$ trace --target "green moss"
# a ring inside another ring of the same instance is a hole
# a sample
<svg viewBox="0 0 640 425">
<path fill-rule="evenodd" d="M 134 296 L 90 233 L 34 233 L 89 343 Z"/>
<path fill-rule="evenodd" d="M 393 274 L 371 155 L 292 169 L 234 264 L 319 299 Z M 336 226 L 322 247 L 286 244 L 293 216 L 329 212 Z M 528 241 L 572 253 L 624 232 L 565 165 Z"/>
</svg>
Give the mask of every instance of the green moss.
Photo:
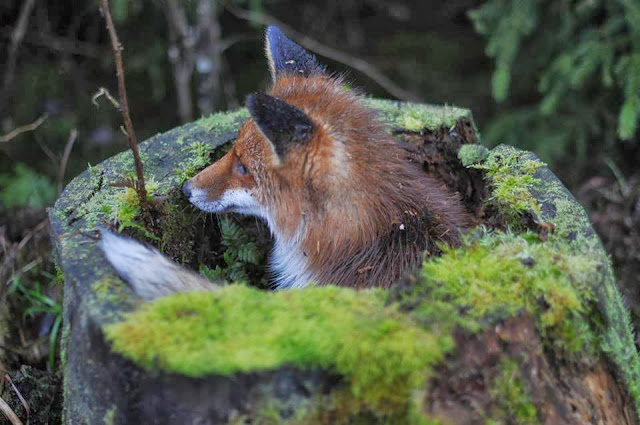
<svg viewBox="0 0 640 425">
<path fill-rule="evenodd" d="M 573 252 L 570 246 L 560 240 L 551 239 L 542 244 L 535 234 L 528 233 L 521 235 L 486 232 L 478 240 L 467 239 L 461 248 L 445 248 L 444 255 L 425 263 L 422 270 L 423 283 L 418 290 L 430 302 L 425 302 L 413 313 L 425 320 L 439 320 L 441 326 L 447 324 L 446 317 L 453 315 L 455 323 L 471 331 L 477 331 L 490 319 L 504 319 L 524 310 L 530 312 L 548 346 L 568 355 L 576 354 L 594 354 L 596 338 L 590 317 L 594 311 L 594 297 L 591 286 L 598 277 L 597 262 L 593 257 Z"/>
<path fill-rule="evenodd" d="M 562 184 L 531 155 L 508 146 L 500 146 L 492 150 L 484 162 L 471 166 L 484 170 L 492 186 L 492 195 L 490 202 L 494 203 L 515 229 L 523 229 L 521 215 L 530 213 L 536 221 L 552 223 L 555 227 L 550 241 L 564 245 L 565 249 L 575 257 L 581 257 L 594 263 L 588 276 L 580 276 L 575 282 L 587 285 L 595 304 L 588 318 L 590 322 L 573 321 L 560 330 L 561 344 L 576 347 L 586 329 L 590 329 L 597 339 L 597 348 L 615 363 L 634 401 L 636 411 L 640 413 L 640 359 L 637 352 L 629 314 L 615 281 L 610 261 L 591 225 L 587 215 Z"/>
<path fill-rule="evenodd" d="M 249 111 L 245 108 L 241 108 L 234 111 L 213 114 L 207 117 L 204 117 L 195 122 L 196 125 L 203 128 L 207 131 L 213 131 L 217 134 L 237 130 L 240 123 L 249 118 Z"/>
<path fill-rule="evenodd" d="M 520 227 L 520 218 L 525 213 L 532 213 L 537 218 L 541 213 L 540 203 L 533 193 L 533 189 L 539 187 L 542 181 L 534 176 L 538 170 L 546 165 L 540 161 L 531 158 L 529 153 L 507 146 L 501 146 L 501 149 L 493 149 L 482 162 L 470 166 L 484 171 L 492 186 L 492 194 L 489 200 L 507 219 L 510 224 L 515 227 Z M 463 157 L 467 151 L 467 150 L 463 150 Z"/>
<path fill-rule="evenodd" d="M 596 261 L 587 256 L 575 254 L 561 241 L 548 240 L 542 244 L 535 234 L 518 235 L 487 232 L 473 239 L 468 238 L 460 248 L 446 249 L 443 256 L 425 263 L 422 272 L 423 282 L 397 298 L 379 290 L 359 291 L 333 287 L 317 287 L 300 291 L 266 292 L 239 285 L 230 285 L 214 293 L 179 294 L 158 300 L 127 316 L 126 321 L 108 326 L 105 331 L 115 350 L 144 366 L 196 376 L 276 369 L 289 364 L 301 367 L 320 367 L 335 371 L 347 377 L 353 397 L 378 412 L 407 415 L 412 410 L 415 418 L 425 417 L 409 408 L 413 392 L 422 390 L 432 368 L 453 346 L 451 333 L 458 325 L 472 332 L 523 310 L 530 311 L 548 347 L 565 356 L 597 354 L 596 326 L 590 317 L 594 314 L 594 297 L 589 285 L 597 272 Z M 401 313 L 408 299 L 414 300 L 410 313 Z"/>
<path fill-rule="evenodd" d="M 92 291 L 101 301 L 113 304 L 121 304 L 129 299 L 131 295 L 131 292 L 127 285 L 121 280 L 112 276 L 106 276 L 92 285 Z"/>
<path fill-rule="evenodd" d="M 524 383 L 520 377 L 519 367 L 515 360 L 511 359 L 503 359 L 501 365 L 501 373 L 493 383 L 490 393 L 496 398 L 497 406 L 488 423 L 515 423 L 521 425 L 535 425 L 540 423 L 538 416 L 537 410 L 531 401 L 530 396 Z"/>
<path fill-rule="evenodd" d="M 465 167 L 469 167 L 480 163 L 484 161 L 489 155 L 489 150 L 485 146 L 478 144 L 464 144 L 460 149 L 458 153 L 458 157 L 461 162 Z"/>
<path fill-rule="evenodd" d="M 389 124 L 394 128 L 408 131 L 421 132 L 426 130 L 435 131 L 444 128 L 449 129 L 455 126 L 456 122 L 463 118 L 471 119 L 471 114 L 469 110 L 459 108 L 450 106 L 439 106 L 422 104 L 404 103 L 388 100 L 367 98 L 366 103 L 372 107 L 381 111 L 382 115 Z"/>
<path fill-rule="evenodd" d="M 120 279 L 112 275 L 107 275 L 92 285 L 92 297 L 87 300 L 87 307 L 93 316 L 100 319 L 102 323 L 110 323 L 123 320 L 125 313 L 134 309 L 138 305 L 139 300 L 132 296 L 131 290 L 127 284 Z"/>
<path fill-rule="evenodd" d="M 180 163 L 174 170 L 174 172 L 177 177 L 179 186 L 181 185 L 187 180 L 194 176 L 198 171 L 204 168 L 211 163 L 210 157 L 212 150 L 211 146 L 201 142 L 196 142 L 189 145 L 187 149 L 190 153 L 189 158 L 184 163 Z"/>
<path fill-rule="evenodd" d="M 108 326 L 105 331 L 115 350 L 148 368 L 157 367 L 191 376 L 200 376 L 211 373 L 228 375 L 232 373 L 274 369 L 289 364 L 301 367 L 321 367 L 336 371 L 349 378 L 352 394 L 379 409 L 404 406 L 412 389 L 423 385 L 431 365 L 442 359 L 444 353 L 453 346 L 449 335 L 441 336 L 421 328 L 393 307 L 384 307 L 384 293 L 378 290 L 362 291 L 333 287 L 311 288 L 301 291 L 266 292 L 239 285 L 230 285 L 214 293 L 186 293 L 160 299 L 129 315 L 125 322 Z"/>
</svg>

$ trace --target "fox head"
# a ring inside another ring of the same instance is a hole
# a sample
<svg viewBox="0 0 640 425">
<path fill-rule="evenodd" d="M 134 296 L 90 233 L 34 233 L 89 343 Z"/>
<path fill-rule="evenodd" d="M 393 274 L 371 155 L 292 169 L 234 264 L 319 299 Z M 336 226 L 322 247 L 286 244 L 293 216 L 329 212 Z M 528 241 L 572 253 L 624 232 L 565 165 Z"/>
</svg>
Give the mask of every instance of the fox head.
<svg viewBox="0 0 640 425">
<path fill-rule="evenodd" d="M 363 119 L 363 111 L 356 104 L 357 95 L 345 90 L 342 78 L 328 75 L 315 57 L 287 38 L 278 28 L 271 26 L 266 31 L 266 50 L 272 82 L 269 94 L 257 93 L 248 96 L 246 102 L 251 118 L 242 126 L 231 150 L 223 157 L 184 184 L 183 192 L 196 207 L 214 213 L 233 212 L 256 216 L 266 220 L 272 232 L 277 236 L 293 235 L 300 227 L 300 221 L 312 214 L 321 213 L 327 201 L 346 202 L 338 192 L 346 190 L 344 178 L 350 172 L 344 143 L 353 137 L 353 132 L 368 132 L 353 120 Z"/>
</svg>

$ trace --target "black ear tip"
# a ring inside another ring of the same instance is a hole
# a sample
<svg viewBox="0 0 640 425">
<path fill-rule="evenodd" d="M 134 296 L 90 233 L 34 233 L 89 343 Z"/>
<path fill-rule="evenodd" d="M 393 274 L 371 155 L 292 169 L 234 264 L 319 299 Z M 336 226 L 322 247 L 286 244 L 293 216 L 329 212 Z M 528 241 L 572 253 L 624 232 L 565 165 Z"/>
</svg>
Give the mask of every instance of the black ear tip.
<svg viewBox="0 0 640 425">
<path fill-rule="evenodd" d="M 266 32 L 266 37 L 269 43 L 276 44 L 278 43 L 279 39 L 286 38 L 286 37 L 282 31 L 276 26 L 272 25 L 271 25 L 267 27 Z"/>
<path fill-rule="evenodd" d="M 266 34 L 269 36 L 270 35 L 275 35 L 282 34 L 282 32 L 277 26 L 273 25 L 269 25 L 266 30 Z"/>
</svg>

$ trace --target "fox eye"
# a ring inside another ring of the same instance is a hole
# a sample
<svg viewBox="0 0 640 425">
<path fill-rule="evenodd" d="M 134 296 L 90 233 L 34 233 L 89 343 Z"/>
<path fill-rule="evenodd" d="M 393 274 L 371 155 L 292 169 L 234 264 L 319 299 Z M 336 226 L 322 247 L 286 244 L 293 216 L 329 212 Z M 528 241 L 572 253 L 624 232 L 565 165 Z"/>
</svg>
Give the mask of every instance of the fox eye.
<svg viewBox="0 0 640 425">
<path fill-rule="evenodd" d="M 245 166 L 238 160 L 236 163 L 235 167 L 237 172 L 242 175 L 246 175 L 248 172 Z"/>
</svg>

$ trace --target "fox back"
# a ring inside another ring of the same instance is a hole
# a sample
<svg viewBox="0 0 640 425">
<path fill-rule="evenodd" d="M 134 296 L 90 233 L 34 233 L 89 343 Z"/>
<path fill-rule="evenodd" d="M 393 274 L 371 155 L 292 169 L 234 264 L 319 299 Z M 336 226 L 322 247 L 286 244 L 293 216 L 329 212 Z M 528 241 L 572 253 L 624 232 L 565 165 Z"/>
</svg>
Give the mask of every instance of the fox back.
<svg viewBox="0 0 640 425">
<path fill-rule="evenodd" d="M 242 127 L 232 148 L 225 156 L 184 184 L 183 192 L 196 207 L 214 213 L 234 212 L 259 217 L 266 221 L 275 241 L 269 265 L 277 288 L 301 288 L 311 283 L 345 285 L 359 288 L 375 286 L 387 287 L 420 264 L 424 253 L 436 254 L 438 242 L 457 243 L 460 232 L 470 226 L 471 218 L 456 195 L 449 192 L 443 184 L 406 159 L 406 152 L 397 144 L 376 112 L 365 104 L 357 92 L 345 89 L 343 78 L 328 74 L 313 56 L 284 36 L 278 28 L 268 27 L 266 46 L 273 85 L 267 94 L 258 93 L 248 96 L 247 104 L 251 117 Z"/>
</svg>

